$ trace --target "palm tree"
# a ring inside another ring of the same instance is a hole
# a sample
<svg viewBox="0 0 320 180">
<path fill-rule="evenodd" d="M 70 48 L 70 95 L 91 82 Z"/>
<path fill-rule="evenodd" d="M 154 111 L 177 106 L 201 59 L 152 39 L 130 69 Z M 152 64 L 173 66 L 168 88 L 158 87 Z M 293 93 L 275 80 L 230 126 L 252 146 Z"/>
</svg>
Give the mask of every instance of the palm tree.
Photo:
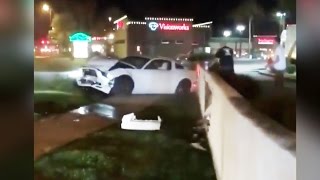
<svg viewBox="0 0 320 180">
<path fill-rule="evenodd" d="M 249 34 L 249 52 L 251 52 L 251 47 L 252 29 L 252 22 L 254 18 L 260 18 L 265 16 L 265 13 L 263 8 L 258 4 L 256 0 L 248 0 L 246 1 L 236 8 L 230 16 L 237 21 L 241 22 L 245 22 L 248 21 L 249 28 L 248 26 Z"/>
<path fill-rule="evenodd" d="M 258 4 L 256 0 L 247 0 L 235 9 L 231 15 L 235 20 L 237 20 L 241 21 L 249 19 L 251 17 L 261 17 L 265 16 L 265 13 L 263 8 Z"/>
</svg>

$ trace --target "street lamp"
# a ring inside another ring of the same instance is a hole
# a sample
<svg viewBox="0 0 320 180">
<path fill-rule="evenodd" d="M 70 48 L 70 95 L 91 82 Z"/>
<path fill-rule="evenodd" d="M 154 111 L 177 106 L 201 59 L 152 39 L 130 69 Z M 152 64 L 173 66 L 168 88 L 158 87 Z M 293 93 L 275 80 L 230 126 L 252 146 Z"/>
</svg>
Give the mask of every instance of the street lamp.
<svg viewBox="0 0 320 180">
<path fill-rule="evenodd" d="M 49 13 L 50 19 L 50 27 L 51 25 L 52 16 L 51 18 L 52 15 L 52 11 L 51 7 L 47 4 L 43 4 L 42 9 L 43 11 Z"/>
<path fill-rule="evenodd" d="M 277 11 L 276 15 L 279 19 L 280 23 L 280 35 L 281 33 L 285 28 L 285 21 L 286 13 L 278 12 Z"/>
<path fill-rule="evenodd" d="M 278 17 L 282 17 L 286 16 L 286 13 L 277 12 L 276 15 Z"/>
<path fill-rule="evenodd" d="M 109 22 L 113 21 L 112 20 L 112 17 L 108 17 Z"/>
<path fill-rule="evenodd" d="M 245 26 L 243 25 L 237 25 L 236 30 L 240 32 L 241 33 L 245 30 Z"/>
<path fill-rule="evenodd" d="M 47 4 L 43 4 L 42 9 L 47 12 L 50 10 L 50 6 Z"/>
<path fill-rule="evenodd" d="M 228 37 L 232 35 L 230 34 L 232 34 L 230 30 L 225 30 L 223 33 L 224 38 L 225 37 Z"/>
<path fill-rule="evenodd" d="M 108 39 L 111 40 L 115 39 L 113 38 L 115 37 L 113 33 L 112 33 L 108 35 Z"/>
<path fill-rule="evenodd" d="M 237 25 L 236 30 L 240 32 L 242 35 L 242 33 L 245 29 L 245 26 L 243 25 Z M 240 42 L 240 47 L 239 56 L 241 56 L 242 52 L 242 43 L 240 40 L 239 44 Z M 236 50 L 237 48 L 237 43 L 236 45 Z"/>
</svg>

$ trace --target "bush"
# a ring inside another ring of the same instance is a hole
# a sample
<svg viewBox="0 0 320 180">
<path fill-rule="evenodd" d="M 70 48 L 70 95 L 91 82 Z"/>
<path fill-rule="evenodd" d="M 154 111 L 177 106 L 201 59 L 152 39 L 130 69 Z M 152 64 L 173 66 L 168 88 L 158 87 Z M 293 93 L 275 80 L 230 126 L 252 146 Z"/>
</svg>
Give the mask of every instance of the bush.
<svg viewBox="0 0 320 180">
<path fill-rule="evenodd" d="M 296 66 L 294 65 L 289 65 L 287 68 L 287 73 L 292 74 L 296 72 Z"/>
<path fill-rule="evenodd" d="M 206 53 L 200 53 L 196 54 L 193 54 L 189 56 L 188 60 L 193 62 L 198 61 L 209 61 L 214 59 L 214 55 Z"/>
</svg>

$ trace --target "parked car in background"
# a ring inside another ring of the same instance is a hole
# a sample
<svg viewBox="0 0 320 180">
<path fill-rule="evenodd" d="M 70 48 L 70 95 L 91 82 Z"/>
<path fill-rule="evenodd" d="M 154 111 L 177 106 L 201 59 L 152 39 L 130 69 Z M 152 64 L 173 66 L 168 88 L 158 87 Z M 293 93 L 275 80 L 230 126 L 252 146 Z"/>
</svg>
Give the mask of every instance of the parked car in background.
<svg viewBox="0 0 320 180">
<path fill-rule="evenodd" d="M 109 68 L 101 64 L 82 68 L 82 76 L 76 79 L 77 85 L 81 87 L 89 87 L 107 94 L 165 94 L 184 93 L 188 93 L 195 90 L 196 84 L 196 72 L 185 67 L 179 64 L 174 60 L 166 58 L 156 58 L 152 59 L 145 57 L 139 57 L 131 56 L 117 61 L 113 61 L 114 65 Z"/>
</svg>

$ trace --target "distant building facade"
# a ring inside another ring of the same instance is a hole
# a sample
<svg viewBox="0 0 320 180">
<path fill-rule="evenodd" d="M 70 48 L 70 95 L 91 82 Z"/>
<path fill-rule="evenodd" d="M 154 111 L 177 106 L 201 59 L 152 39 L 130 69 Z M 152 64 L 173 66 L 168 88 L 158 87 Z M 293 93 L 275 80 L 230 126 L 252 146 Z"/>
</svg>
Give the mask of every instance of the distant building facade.
<svg viewBox="0 0 320 180">
<path fill-rule="evenodd" d="M 222 47 L 225 44 L 229 47 L 233 49 L 236 57 L 245 57 L 249 55 L 249 43 L 248 38 L 227 37 L 214 37 L 209 39 L 209 46 L 210 46 L 213 53 L 216 53 L 218 49 Z"/>
<path fill-rule="evenodd" d="M 140 55 L 152 57 L 159 57 L 159 56 L 175 58 L 181 55 L 190 53 L 193 48 L 207 46 L 209 40 L 211 36 L 211 22 L 199 24 L 193 24 L 193 18 L 171 18 L 151 17 L 147 17 L 142 21 L 131 21 L 128 17 L 124 16 L 114 22 L 115 26 L 115 37 L 113 47 L 114 52 L 119 58 L 134 55 Z"/>
</svg>

